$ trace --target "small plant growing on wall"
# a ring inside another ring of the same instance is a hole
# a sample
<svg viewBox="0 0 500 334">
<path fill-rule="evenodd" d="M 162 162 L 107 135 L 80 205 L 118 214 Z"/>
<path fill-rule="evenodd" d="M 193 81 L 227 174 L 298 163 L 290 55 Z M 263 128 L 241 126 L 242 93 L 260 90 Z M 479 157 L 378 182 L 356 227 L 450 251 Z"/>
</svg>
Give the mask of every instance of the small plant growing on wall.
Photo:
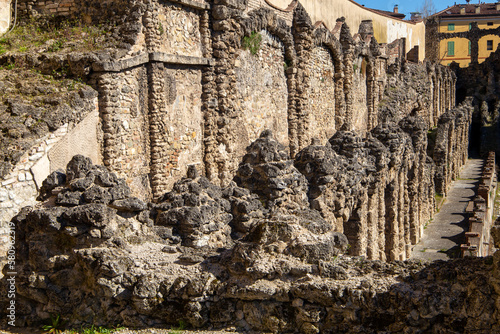
<svg viewBox="0 0 500 334">
<path fill-rule="evenodd" d="M 287 71 L 287 69 L 291 67 L 291 63 L 292 64 L 290 60 L 286 59 L 285 58 L 284 65 L 284 70 Z"/>
<path fill-rule="evenodd" d="M 251 53 L 252 55 L 256 55 L 260 48 L 262 37 L 260 33 L 254 31 L 248 36 L 243 37 L 242 45 L 244 49 L 248 49 Z"/>
</svg>

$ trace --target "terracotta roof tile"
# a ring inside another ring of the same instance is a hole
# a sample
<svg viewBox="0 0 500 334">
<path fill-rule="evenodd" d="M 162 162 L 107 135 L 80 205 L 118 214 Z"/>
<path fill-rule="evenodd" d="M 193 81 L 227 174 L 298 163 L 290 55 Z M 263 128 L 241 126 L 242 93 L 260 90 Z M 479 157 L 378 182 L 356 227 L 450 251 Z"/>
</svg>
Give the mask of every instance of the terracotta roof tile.
<svg viewBox="0 0 500 334">
<path fill-rule="evenodd" d="M 483 4 L 458 4 L 450 7 L 442 11 L 435 14 L 435 16 L 444 17 L 467 16 L 489 16 L 496 15 L 500 16 L 500 11 L 496 9 L 496 3 L 487 3 Z M 465 6 L 465 14 L 460 14 L 460 9 Z M 476 13 L 476 9 L 479 5 L 480 9 L 480 13 Z"/>
</svg>

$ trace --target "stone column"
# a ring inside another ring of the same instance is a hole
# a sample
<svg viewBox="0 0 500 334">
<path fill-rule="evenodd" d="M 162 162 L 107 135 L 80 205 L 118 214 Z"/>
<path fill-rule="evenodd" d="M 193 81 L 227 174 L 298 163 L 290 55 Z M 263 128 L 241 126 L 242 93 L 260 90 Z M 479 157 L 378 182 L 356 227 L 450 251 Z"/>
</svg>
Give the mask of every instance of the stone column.
<svg viewBox="0 0 500 334">
<path fill-rule="evenodd" d="M 150 139 L 151 161 L 150 167 L 151 175 L 151 185 L 154 198 L 157 198 L 165 193 L 167 183 L 166 146 L 165 134 L 167 130 L 164 120 L 164 116 L 167 111 L 165 96 L 165 69 L 163 63 L 153 62 L 148 65 L 149 89 L 150 87 L 149 98 L 149 115 Z"/>
<path fill-rule="evenodd" d="M 386 250 L 386 201 L 385 197 L 386 191 L 385 182 L 383 182 L 378 189 L 378 199 L 379 197 L 378 206 L 379 204 L 378 213 L 378 222 L 377 226 L 378 230 L 378 259 L 382 261 L 387 261 Z"/>
<path fill-rule="evenodd" d="M 116 148 L 117 142 L 117 130 L 115 126 L 114 118 L 113 116 L 117 113 L 116 111 L 120 106 L 119 97 L 119 93 L 116 89 L 115 81 L 113 77 L 113 73 L 103 73 L 98 77 L 99 97 L 99 109 L 102 122 L 103 140 L 103 164 L 112 170 L 117 156 L 117 152 Z"/>
<path fill-rule="evenodd" d="M 399 242 L 399 207 L 400 201 L 398 179 L 396 175 L 396 179 L 392 180 L 386 187 L 385 192 L 385 232 L 384 230 L 385 238 L 385 252 L 387 261 L 399 260 L 399 253 L 397 249 Z"/>
<path fill-rule="evenodd" d="M 347 129 L 352 130 L 354 122 L 353 117 L 353 102 L 354 98 L 352 90 L 354 71 L 353 64 L 354 66 L 354 41 L 351 35 L 350 30 L 345 21 L 341 27 L 340 40 L 343 47 L 344 55 L 343 63 L 344 65 L 344 85 L 342 90 L 337 90 L 337 92 L 343 91 L 345 98 L 345 110 L 344 123 Z"/>
</svg>

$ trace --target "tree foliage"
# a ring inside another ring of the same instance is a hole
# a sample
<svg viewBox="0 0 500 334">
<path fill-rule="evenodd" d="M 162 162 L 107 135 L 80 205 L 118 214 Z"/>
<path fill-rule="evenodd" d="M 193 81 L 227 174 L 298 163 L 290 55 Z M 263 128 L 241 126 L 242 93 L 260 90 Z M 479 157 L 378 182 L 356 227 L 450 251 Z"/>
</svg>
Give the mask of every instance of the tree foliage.
<svg viewBox="0 0 500 334">
<path fill-rule="evenodd" d="M 436 14 L 436 8 L 433 0 L 424 0 L 423 4 L 422 5 L 419 10 L 419 11 L 422 15 L 423 18 L 425 18 L 434 14 L 435 12 Z"/>
</svg>

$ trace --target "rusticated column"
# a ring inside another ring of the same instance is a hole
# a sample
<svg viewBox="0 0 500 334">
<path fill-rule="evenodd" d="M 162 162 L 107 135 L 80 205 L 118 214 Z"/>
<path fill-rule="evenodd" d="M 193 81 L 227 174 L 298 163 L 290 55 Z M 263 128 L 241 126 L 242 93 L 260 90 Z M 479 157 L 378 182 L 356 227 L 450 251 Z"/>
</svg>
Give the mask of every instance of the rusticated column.
<svg viewBox="0 0 500 334">
<path fill-rule="evenodd" d="M 367 237 L 368 233 L 367 218 L 367 211 L 368 195 L 365 191 L 358 200 L 358 206 L 355 208 L 353 210 L 348 221 L 344 223 L 344 230 L 343 232 L 347 237 L 351 246 L 349 252 L 350 255 L 361 256 L 367 256 Z"/>
<path fill-rule="evenodd" d="M 385 196 L 386 194 L 385 182 L 378 188 L 378 196 L 379 200 L 378 205 L 379 205 L 378 212 L 378 225 L 377 223 L 378 231 L 378 259 L 383 260 L 381 261 L 386 261 L 388 257 L 387 257 L 385 249 L 386 247 L 386 201 Z"/>
<path fill-rule="evenodd" d="M 307 93 L 309 89 L 311 72 L 308 66 L 311 56 L 311 52 L 313 47 L 312 26 L 309 18 L 302 6 L 299 6 L 295 12 L 293 21 L 294 29 L 292 30 L 296 52 L 297 61 L 296 70 L 296 75 L 294 76 L 288 73 L 289 96 L 295 100 L 295 112 L 293 116 L 288 112 L 290 116 L 296 124 L 291 132 L 296 132 L 295 136 L 290 136 L 291 157 L 294 157 L 297 152 L 310 144 L 309 127 L 309 122 L 311 110 L 308 109 Z M 293 92 L 297 93 L 293 97 Z"/>
<path fill-rule="evenodd" d="M 166 191 L 167 179 L 167 170 L 166 141 L 164 135 L 167 131 L 164 116 L 167 111 L 165 96 L 165 80 L 164 67 L 163 63 L 157 63 L 155 62 L 148 65 L 149 79 L 149 113 L 150 135 L 151 165 L 150 163 L 151 177 L 151 185 L 154 199 L 160 196 Z"/>
<path fill-rule="evenodd" d="M 103 136 L 103 164 L 111 169 L 117 156 L 116 146 L 117 142 L 117 135 L 113 120 L 113 116 L 116 112 L 114 111 L 121 106 L 120 105 L 118 94 L 115 90 L 113 75 L 112 73 L 105 73 L 100 75 L 98 83 L 99 87 L 99 107 L 102 124 Z"/>
<path fill-rule="evenodd" d="M 370 58 L 367 63 L 367 77 L 366 81 L 367 85 L 367 114 L 368 112 L 367 129 L 368 131 L 375 127 L 376 125 L 378 106 L 378 83 L 376 80 L 376 72 L 375 68 L 376 60 Z"/>
<path fill-rule="evenodd" d="M 347 129 L 352 129 L 354 125 L 353 115 L 353 111 L 354 95 L 352 89 L 353 84 L 354 68 L 353 69 L 354 61 L 354 41 L 351 35 L 350 30 L 346 23 L 344 22 L 341 28 L 340 41 L 343 47 L 344 55 L 343 64 L 344 62 L 344 85 L 342 90 L 339 90 L 344 92 L 345 100 L 345 118 L 344 123 Z"/>
<path fill-rule="evenodd" d="M 397 250 L 399 242 L 399 207 L 400 201 L 398 180 L 397 178 L 388 184 L 385 190 L 385 213 L 386 211 L 385 220 L 385 246 L 386 260 L 388 261 L 399 260 L 399 254 Z"/>
</svg>

